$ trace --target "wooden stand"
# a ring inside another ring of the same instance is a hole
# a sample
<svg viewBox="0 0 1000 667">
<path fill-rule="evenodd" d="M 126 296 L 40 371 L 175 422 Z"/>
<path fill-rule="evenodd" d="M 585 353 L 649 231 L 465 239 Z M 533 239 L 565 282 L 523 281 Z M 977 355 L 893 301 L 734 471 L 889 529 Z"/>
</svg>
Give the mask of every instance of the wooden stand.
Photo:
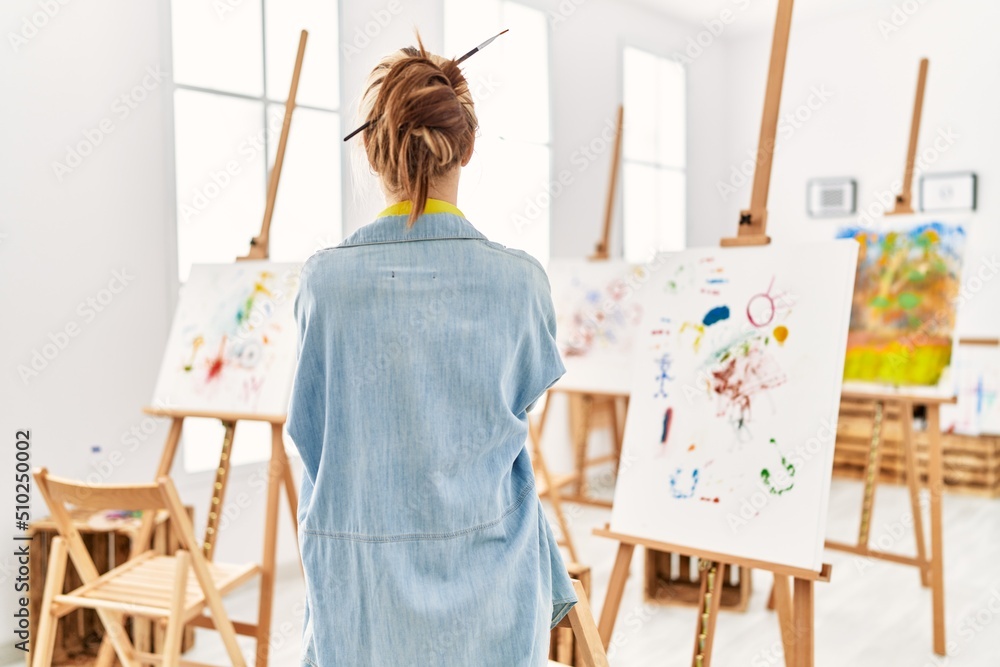
<svg viewBox="0 0 1000 667">
<path fill-rule="evenodd" d="M 885 214 L 889 215 L 914 214 L 912 203 L 912 185 L 920 126 L 922 117 L 922 112 L 929 62 L 928 58 L 923 58 L 920 62 L 917 86 L 906 159 L 902 184 L 902 192 L 897 196 L 894 210 Z"/>
<path fill-rule="evenodd" d="M 691 663 L 693 667 L 710 667 L 715 625 L 721 603 L 725 566 L 744 568 L 747 578 L 752 567 L 775 573 L 775 587 L 772 597 L 778 613 L 787 667 L 812 667 L 814 663 L 813 618 L 813 582 L 830 580 L 831 565 L 826 564 L 817 572 L 749 559 L 738 558 L 613 532 L 606 527 L 593 532 L 597 535 L 618 541 L 619 546 L 599 624 L 599 632 L 606 647 L 610 644 L 634 550 L 638 544 L 649 550 L 699 558 L 700 591 L 698 604 L 699 614 Z M 779 0 L 761 128 L 759 150 L 750 209 L 741 212 L 737 237 L 722 239 L 722 247 L 767 245 L 770 241 L 766 234 L 768 193 L 784 70 L 791 23 L 793 0 Z"/>
<path fill-rule="evenodd" d="M 620 405 L 623 414 L 627 411 L 628 395 L 601 394 L 553 389 L 548 392 L 546 402 L 536 428 L 532 426 L 533 456 L 537 475 L 542 477 L 538 496 L 549 498 L 563 533 L 561 544 L 567 548 L 573 561 L 578 560 L 561 505 L 563 501 L 609 508 L 610 501 L 590 496 L 587 492 L 586 470 L 590 467 L 611 462 L 616 468 L 621 449 L 621 441 L 624 416 L 619 419 Z M 541 446 L 541 440 L 551 399 L 556 394 L 567 395 L 569 403 L 571 441 L 574 455 L 574 473 L 553 477 L 549 472 Z M 621 104 L 617 111 L 616 129 L 601 239 L 596 245 L 591 260 L 602 261 L 609 259 L 610 234 L 612 226 L 622 146 L 624 108 Z M 592 426 L 592 418 L 596 412 L 604 412 L 609 415 L 615 450 L 613 455 L 591 459 L 587 458 L 587 447 Z M 561 490 L 570 485 L 576 485 L 573 495 L 563 495 Z"/>
<path fill-rule="evenodd" d="M 238 260 L 244 260 L 267 259 L 269 255 L 269 234 L 284 157 L 293 112 L 296 106 L 296 96 L 308 33 L 305 29 L 300 32 L 300 38 L 289 93 L 286 102 L 282 128 L 275 157 L 275 162 L 272 168 L 268 185 L 266 204 L 260 233 L 251 239 L 249 253 Z"/>
<path fill-rule="evenodd" d="M 264 667 L 268 664 L 270 628 L 275 580 L 278 510 L 280 490 L 284 487 L 297 545 L 297 492 L 285 449 L 282 432 L 285 415 L 224 414 L 190 410 L 184 411 L 146 407 L 144 413 L 173 418 L 171 429 L 161 458 L 156 477 L 169 475 L 183 428 L 183 421 L 186 417 L 219 419 L 225 428 L 225 433 L 212 491 L 203 546 L 205 556 L 209 561 L 213 557 L 226 487 L 229 476 L 235 429 L 238 421 L 264 422 L 271 424 L 272 442 L 269 469 L 259 606 L 259 624 L 234 623 L 237 634 L 258 637 L 256 652 L 256 667 Z M 248 254 L 236 260 L 266 260 L 269 256 L 269 234 L 292 116 L 296 103 L 297 91 L 308 33 L 302 29 L 298 47 L 275 160 L 269 179 L 266 203 L 260 233 L 251 240 Z"/>
<path fill-rule="evenodd" d="M 894 392 L 878 393 L 874 391 L 844 391 L 842 397 L 850 399 L 864 399 L 873 401 L 875 406 L 872 436 L 866 473 L 858 541 L 854 545 L 827 540 L 827 548 L 914 567 L 919 570 L 922 585 L 932 589 L 933 623 L 933 649 L 937 655 L 946 655 L 944 603 L 945 588 L 943 560 L 943 530 L 941 500 L 944 483 L 943 478 L 942 437 L 940 426 L 940 405 L 955 403 L 955 397 L 927 397 Z M 881 460 L 881 429 L 886 404 L 898 404 L 903 435 L 903 444 L 917 553 L 915 557 L 907 557 L 870 548 L 870 523 Z M 923 516 L 920 503 L 920 478 L 917 470 L 915 445 L 912 423 L 913 409 L 917 404 L 926 408 L 929 440 L 928 488 L 930 493 L 930 539 L 929 554 L 924 535 Z"/>
<path fill-rule="evenodd" d="M 206 557 L 211 561 L 218 535 L 218 526 L 229 476 L 232 448 L 237 421 L 253 421 L 271 423 L 272 441 L 267 490 L 265 524 L 261 569 L 258 625 L 234 622 L 237 634 L 262 638 L 269 638 L 275 578 L 279 497 L 283 486 L 288 503 L 295 541 L 297 545 L 297 493 L 284 445 L 282 432 L 285 416 L 270 417 L 259 415 L 227 414 L 223 415 L 200 412 L 171 410 L 148 407 L 143 412 L 154 416 L 171 417 L 172 423 L 157 470 L 156 478 L 169 475 L 174 461 L 185 418 L 216 418 L 222 421 L 226 433 L 213 485 L 203 546 Z M 268 663 L 269 642 L 257 640 L 256 667 L 265 667 Z M 193 624 L 200 625 L 197 618 Z"/>
<path fill-rule="evenodd" d="M 619 545 L 598 627 L 601 639 L 606 648 L 610 645 L 635 547 L 640 546 L 653 550 L 680 554 L 699 559 L 702 585 L 691 667 L 710 667 L 711 663 L 715 624 L 720 606 L 723 564 L 768 570 L 775 574 L 775 596 L 787 666 L 792 667 L 813 667 L 813 581 L 829 581 L 832 567 L 827 564 L 818 572 L 747 559 L 740 559 L 613 532 L 607 527 L 593 531 L 595 535 L 616 540 Z M 790 588 L 789 577 L 794 580 L 794 587 Z"/>
</svg>

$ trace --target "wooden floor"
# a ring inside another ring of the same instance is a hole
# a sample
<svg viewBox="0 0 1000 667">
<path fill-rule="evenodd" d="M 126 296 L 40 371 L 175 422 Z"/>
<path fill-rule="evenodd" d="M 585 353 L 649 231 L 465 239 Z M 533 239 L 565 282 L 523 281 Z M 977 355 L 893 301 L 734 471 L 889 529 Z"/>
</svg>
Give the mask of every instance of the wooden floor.
<svg viewBox="0 0 1000 667">
<path fill-rule="evenodd" d="M 934 656 L 931 650 L 930 592 L 920 586 L 917 572 L 910 568 L 829 552 L 827 558 L 834 566 L 832 583 L 816 585 L 816 663 L 818 667 L 997 667 L 1000 663 L 1000 502 L 950 495 L 944 501 L 948 638 L 952 649 L 947 660 Z M 639 549 L 621 608 L 616 639 L 609 652 L 614 667 L 689 667 L 695 618 L 692 610 L 646 605 L 641 602 L 641 571 L 643 556 Z M 718 622 L 715 661 L 716 666 L 765 667 L 783 664 L 776 619 L 765 607 L 771 579 L 765 573 L 755 572 L 753 598 L 747 613 L 722 613 Z M 301 629 L 303 584 L 295 568 L 281 572 L 277 590 L 271 664 L 277 667 L 297 665 Z M 570 509 L 571 527 L 581 557 L 593 567 L 595 614 L 600 611 L 616 545 L 590 535 L 590 528 L 608 520 L 608 511 L 590 508 Z M 910 552 L 914 547 L 911 533 L 900 533 L 901 520 L 910 507 L 902 488 L 884 486 L 878 490 L 872 538 L 892 541 L 891 551 Z M 860 483 L 836 481 L 831 500 L 829 538 L 849 541 L 856 534 L 861 494 Z M 195 649 L 185 656 L 196 661 L 226 663 L 221 643 L 210 633 L 200 630 Z M 227 605 L 237 617 L 251 617 L 257 595 L 248 592 L 232 595 Z M 253 641 L 245 642 L 249 658 Z"/>
</svg>

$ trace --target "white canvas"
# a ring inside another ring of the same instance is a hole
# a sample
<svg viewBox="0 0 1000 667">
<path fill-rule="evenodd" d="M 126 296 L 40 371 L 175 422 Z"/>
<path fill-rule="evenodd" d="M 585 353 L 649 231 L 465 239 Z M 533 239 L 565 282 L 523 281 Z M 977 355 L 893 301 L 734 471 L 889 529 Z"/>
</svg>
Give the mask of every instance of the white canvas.
<svg viewBox="0 0 1000 667">
<path fill-rule="evenodd" d="M 644 316 L 636 336 L 631 396 L 611 523 L 612 530 L 687 548 L 819 571 L 820 567 L 858 245 L 852 239 L 818 244 L 737 249 L 701 249 L 660 255 L 650 268 L 649 280 L 639 297 Z"/>
<path fill-rule="evenodd" d="M 282 415 L 286 414 L 295 364 L 296 338 L 293 307 L 298 285 L 299 265 L 271 263 L 264 260 L 212 265 L 194 265 L 180 295 L 154 395 L 154 405 L 173 409 L 263 415 Z"/>
<path fill-rule="evenodd" d="M 557 320 L 557 340 L 567 374 L 555 385 L 559 389 L 628 395 L 630 388 L 630 367 L 634 333 L 642 315 L 641 305 L 635 295 L 645 280 L 646 268 L 619 261 L 551 260 L 548 271 Z"/>
</svg>

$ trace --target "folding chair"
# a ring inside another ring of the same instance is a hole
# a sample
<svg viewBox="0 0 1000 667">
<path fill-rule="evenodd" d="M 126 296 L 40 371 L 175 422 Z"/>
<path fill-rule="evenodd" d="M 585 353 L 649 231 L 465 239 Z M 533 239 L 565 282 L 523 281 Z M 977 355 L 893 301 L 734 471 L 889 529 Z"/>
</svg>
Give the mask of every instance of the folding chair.
<svg viewBox="0 0 1000 667">
<path fill-rule="evenodd" d="M 32 667 L 50 667 L 58 619 L 79 608 L 95 609 L 107 632 L 97 664 L 110 664 L 111 647 L 124 667 L 152 664 L 173 667 L 198 664 L 180 660 L 180 649 L 185 625 L 191 621 L 217 630 L 220 634 L 233 667 L 245 667 L 246 663 L 237 643 L 235 629 L 223 606 L 222 597 L 258 575 L 261 567 L 257 564 L 233 565 L 208 562 L 194 536 L 192 525 L 171 480 L 162 476 L 156 484 L 122 485 L 92 485 L 50 476 L 45 468 L 35 470 L 37 485 L 51 513 L 59 534 L 52 542 L 44 589 Z M 121 565 L 100 576 L 67 510 L 67 505 L 93 510 L 125 510 L 142 511 L 144 515 L 137 543 L 142 545 L 137 554 Z M 128 616 L 149 618 L 166 626 L 162 656 L 136 651 L 127 635 L 123 619 Z M 155 513 L 162 510 L 169 512 L 181 549 L 172 556 L 163 556 L 147 550 Z M 68 553 L 84 585 L 68 593 L 62 593 Z M 201 617 L 207 606 L 211 616 Z"/>
<path fill-rule="evenodd" d="M 558 627 L 571 627 L 575 638 L 579 645 L 578 653 L 584 659 L 584 667 L 609 667 L 608 659 L 593 615 L 584 588 L 580 581 L 573 579 L 573 585 L 579 601 L 560 622 Z M 548 667 L 565 667 L 564 664 L 549 660 Z"/>
</svg>

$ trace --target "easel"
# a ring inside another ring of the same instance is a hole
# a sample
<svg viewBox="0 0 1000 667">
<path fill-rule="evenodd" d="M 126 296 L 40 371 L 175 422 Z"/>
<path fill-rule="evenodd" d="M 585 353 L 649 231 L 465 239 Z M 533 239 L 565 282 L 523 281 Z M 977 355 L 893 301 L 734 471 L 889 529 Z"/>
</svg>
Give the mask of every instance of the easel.
<svg viewBox="0 0 1000 667">
<path fill-rule="evenodd" d="M 844 390 L 842 398 L 873 401 L 874 417 L 871 442 L 864 478 L 865 482 L 858 539 L 855 545 L 827 540 L 827 548 L 919 568 L 922 587 L 931 587 L 933 618 L 933 649 L 937 655 L 946 655 L 944 604 L 943 549 L 941 499 L 943 488 L 943 458 L 940 422 L 940 405 L 956 403 L 955 396 L 928 397 L 914 392 L 882 390 L 875 386 L 870 390 Z M 907 557 L 872 549 L 870 545 L 870 522 L 881 463 L 881 432 L 883 419 L 888 403 L 898 406 L 902 430 L 902 441 L 916 545 L 916 557 Z M 929 61 L 925 58 L 920 61 L 919 72 L 901 194 L 897 196 L 894 209 L 885 215 L 913 214 L 912 199 L 912 183 Z M 916 446 L 913 434 L 913 408 L 918 405 L 925 406 L 929 439 L 928 464 L 928 486 L 930 493 L 930 540 L 929 555 L 924 533 L 924 525 L 920 502 L 920 480 L 916 460 Z"/>
<path fill-rule="evenodd" d="M 699 611 L 691 667 L 710 667 L 716 621 L 719 612 L 724 568 L 728 565 L 771 571 L 775 577 L 774 597 L 780 624 L 786 664 L 790 667 L 812 667 L 814 663 L 813 627 L 813 583 L 830 581 L 831 566 L 825 563 L 818 572 L 750 559 L 734 557 L 613 532 L 607 527 L 595 530 L 593 534 L 618 541 L 619 546 L 599 624 L 599 631 L 606 648 L 610 644 L 630 568 L 631 560 L 636 546 L 698 558 L 701 584 L 698 606 Z M 783 79 L 791 22 L 793 0 L 779 0 L 760 135 L 759 162 L 755 175 L 750 209 L 741 211 L 737 237 L 721 239 L 722 247 L 767 245 L 771 240 L 766 236 L 767 200 Z"/>
<path fill-rule="evenodd" d="M 956 403 L 955 397 L 929 397 L 890 391 L 879 392 L 875 388 L 872 392 L 845 390 L 841 398 L 873 401 L 875 409 L 871 443 L 865 473 L 865 481 L 858 541 L 854 545 L 827 540 L 826 548 L 915 567 L 919 570 L 922 587 L 931 587 L 933 616 L 933 647 L 936 654 L 946 655 L 944 603 L 943 530 L 941 501 L 943 489 L 943 467 L 942 436 L 940 426 L 940 405 Z M 881 461 L 881 429 L 886 406 L 894 403 L 898 406 L 902 432 L 902 441 L 917 553 L 914 558 L 870 548 L 870 524 Z M 928 488 L 930 492 L 930 540 L 929 555 L 924 534 L 924 524 L 920 501 L 920 479 L 916 458 L 916 445 L 913 433 L 913 407 L 921 404 L 926 409 L 928 438 Z"/>
<path fill-rule="evenodd" d="M 620 456 L 622 432 L 618 415 L 619 405 L 622 401 L 627 412 L 628 396 L 616 394 L 599 394 L 555 389 L 551 389 L 547 394 L 544 406 L 536 424 L 529 422 L 533 458 L 537 474 L 542 478 L 538 491 L 540 497 L 548 496 L 563 534 L 561 545 L 566 547 L 573 561 L 578 560 L 562 507 L 564 501 L 610 508 L 611 502 L 587 495 L 586 468 L 610 462 L 616 466 Z M 570 431 L 574 455 L 574 473 L 551 476 L 541 448 L 541 441 L 552 398 L 556 393 L 567 396 L 571 417 Z M 620 162 L 624 114 L 624 106 L 618 106 L 608 195 L 606 201 L 602 235 L 590 260 L 607 260 Z M 587 448 L 593 415 L 596 410 L 608 410 L 615 452 L 611 455 L 592 459 L 587 459 Z M 574 483 L 576 488 L 572 495 L 562 495 L 562 489 Z"/>
<path fill-rule="evenodd" d="M 574 494 L 562 496 L 564 501 L 606 508 L 611 508 L 611 501 L 591 496 L 587 490 L 586 470 L 594 466 L 609 463 L 616 467 L 620 458 L 624 418 L 628 405 L 628 394 L 585 392 L 555 388 L 549 391 L 549 401 L 554 394 L 567 396 L 570 414 L 570 433 L 574 456 L 574 473 L 560 480 L 566 485 L 576 482 Z M 616 116 L 616 128 L 601 239 L 596 243 L 594 254 L 589 257 L 590 261 L 607 261 L 609 257 L 610 237 L 613 220 L 621 158 L 624 115 L 624 107 L 619 105 Z M 610 427 L 614 452 L 608 455 L 591 459 L 587 458 L 587 449 L 595 415 L 602 412 L 606 414 Z M 547 400 L 541 419 L 543 424 L 549 405 Z"/>
<path fill-rule="evenodd" d="M 225 430 L 220 457 L 213 484 L 203 546 L 206 557 L 211 560 L 214 552 L 230 469 L 232 448 L 237 421 L 267 422 L 271 429 L 271 450 L 269 466 L 259 608 L 259 625 L 233 621 L 236 634 L 257 637 L 256 666 L 264 667 L 268 664 L 272 610 L 275 579 L 279 496 L 284 486 L 297 544 L 297 492 L 283 441 L 283 426 L 287 416 L 167 409 L 147 406 L 143 411 L 149 415 L 172 418 L 171 426 L 156 473 L 156 478 L 169 474 L 174 462 L 185 418 L 210 418 L 220 420 Z M 260 234 L 251 239 L 249 254 L 236 260 L 267 259 L 269 255 L 269 232 L 301 70 L 308 33 L 302 29 L 276 156 L 269 181 L 266 206 Z M 193 625 L 207 627 L 204 620 L 194 619 Z"/>
</svg>

